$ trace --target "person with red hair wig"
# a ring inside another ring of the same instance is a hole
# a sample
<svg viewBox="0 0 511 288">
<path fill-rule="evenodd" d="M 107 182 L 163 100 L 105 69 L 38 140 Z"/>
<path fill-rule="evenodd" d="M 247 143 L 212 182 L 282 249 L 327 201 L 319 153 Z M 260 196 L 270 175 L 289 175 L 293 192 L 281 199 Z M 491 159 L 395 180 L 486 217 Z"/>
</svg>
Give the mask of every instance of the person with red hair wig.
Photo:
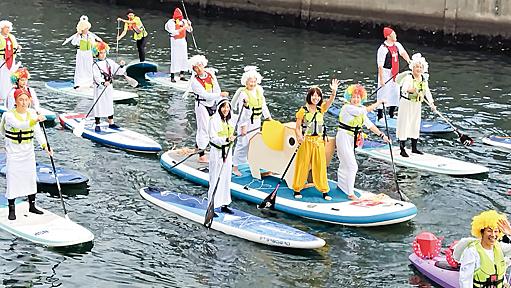
<svg viewBox="0 0 511 288">
<path fill-rule="evenodd" d="M 175 8 L 172 19 L 169 19 L 165 25 L 165 29 L 169 34 L 170 39 L 171 55 L 171 59 L 170 74 L 171 82 L 177 82 L 174 78 L 175 73 L 179 73 L 180 80 L 185 81 L 184 72 L 189 70 L 187 48 L 186 33 L 193 31 L 191 24 L 191 22 L 183 18 L 183 14 L 179 8 Z"/>
</svg>

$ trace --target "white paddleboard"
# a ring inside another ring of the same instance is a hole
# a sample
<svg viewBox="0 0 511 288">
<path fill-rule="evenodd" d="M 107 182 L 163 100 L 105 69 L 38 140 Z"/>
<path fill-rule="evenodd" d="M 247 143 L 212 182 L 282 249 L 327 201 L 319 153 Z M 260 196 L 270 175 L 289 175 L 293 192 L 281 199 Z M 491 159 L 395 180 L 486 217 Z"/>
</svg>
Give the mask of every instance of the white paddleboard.
<svg viewBox="0 0 511 288">
<path fill-rule="evenodd" d="M 150 81 L 164 86 L 173 88 L 180 91 L 186 91 L 189 87 L 190 80 L 182 81 L 178 78 L 180 77 L 175 77 L 176 82 L 172 82 L 169 73 L 157 72 L 150 72 L 145 74 L 146 79 Z"/>
<path fill-rule="evenodd" d="M 100 123 L 101 131 L 99 132 L 95 132 L 95 123 L 94 118 L 86 118 L 85 128 L 82 134 L 82 137 L 102 144 L 108 146 L 130 151 L 142 153 L 156 153 L 162 150 L 162 146 L 152 139 L 144 135 L 124 128 L 114 129 L 109 128 L 107 122 Z M 59 115 L 59 119 L 63 127 L 73 130 L 84 118 L 86 114 L 78 113 L 64 113 Z"/>
<path fill-rule="evenodd" d="M 76 89 L 73 88 L 74 86 L 73 82 L 69 81 L 50 81 L 45 83 L 45 87 L 50 90 L 54 92 L 75 96 L 82 97 L 89 99 L 93 99 L 93 88 L 89 87 L 80 87 Z M 114 89 L 113 101 L 123 101 L 131 99 L 138 98 L 138 94 L 131 92 L 118 90 Z"/>
<path fill-rule="evenodd" d="M 452 175 L 469 175 L 486 173 L 490 170 L 487 167 L 480 165 L 446 157 L 425 153 L 423 155 L 411 153 L 411 150 L 406 150 L 409 157 L 403 157 L 399 154 L 401 150 L 397 147 L 393 149 L 394 163 L 401 166 L 416 168 L 420 170 L 424 170 L 436 173 Z M 356 148 L 357 153 L 368 155 L 368 156 L 389 162 L 391 161 L 390 151 L 388 145 L 377 142 L 365 140 L 363 148 Z"/>
<path fill-rule="evenodd" d="M 511 136 L 490 136 L 482 139 L 483 143 L 490 145 L 499 147 L 511 150 Z"/>
<path fill-rule="evenodd" d="M 6 200 L 4 197 L 0 204 L 0 227 L 1 229 L 14 235 L 32 242 L 52 247 L 59 247 L 75 245 L 93 241 L 94 236 L 89 230 L 70 220 L 64 218 L 42 208 L 36 207 L 45 214 L 39 215 L 28 212 L 29 206 L 28 202 L 24 201 L 16 203 L 16 220 L 8 220 L 8 208 L 6 204 Z"/>
</svg>

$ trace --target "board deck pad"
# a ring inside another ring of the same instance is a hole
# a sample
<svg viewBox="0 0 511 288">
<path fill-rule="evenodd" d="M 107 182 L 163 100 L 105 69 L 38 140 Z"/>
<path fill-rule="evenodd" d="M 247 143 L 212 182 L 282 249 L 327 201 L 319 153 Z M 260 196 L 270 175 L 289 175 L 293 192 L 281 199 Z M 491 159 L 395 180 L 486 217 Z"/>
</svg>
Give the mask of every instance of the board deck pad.
<svg viewBox="0 0 511 288">
<path fill-rule="evenodd" d="M 70 81 L 50 81 L 45 83 L 45 87 L 51 91 L 63 94 L 81 97 L 89 99 L 94 99 L 93 94 L 93 88 L 89 87 L 81 87 L 77 89 L 74 89 L 74 84 Z M 126 101 L 132 99 L 138 98 L 138 94 L 128 91 L 118 90 L 114 88 L 113 101 Z"/>
<path fill-rule="evenodd" d="M 150 72 L 145 74 L 146 79 L 147 79 L 152 82 L 165 86 L 173 88 L 180 91 L 186 91 L 189 87 L 189 80 L 185 81 L 180 80 L 178 79 L 180 78 L 176 77 L 176 82 L 172 82 L 169 73 L 157 72 Z"/>
</svg>

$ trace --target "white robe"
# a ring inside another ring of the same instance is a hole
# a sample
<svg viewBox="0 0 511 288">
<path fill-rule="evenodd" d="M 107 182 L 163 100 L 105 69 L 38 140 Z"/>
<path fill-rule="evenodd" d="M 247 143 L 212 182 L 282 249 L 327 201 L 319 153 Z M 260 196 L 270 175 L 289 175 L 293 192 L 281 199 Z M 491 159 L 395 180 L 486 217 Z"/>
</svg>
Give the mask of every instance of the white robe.
<svg viewBox="0 0 511 288">
<path fill-rule="evenodd" d="M 255 118 L 253 123 L 251 122 L 252 110 L 243 107 L 243 101 L 248 98 L 248 96 L 243 89 L 240 93 L 237 103 L 234 105 L 237 105 L 237 110 L 240 111 L 240 121 L 239 121 L 237 134 L 241 135 L 242 127 L 246 127 L 247 132 L 254 129 L 261 127 L 261 118 Z M 233 160 L 233 165 L 236 166 L 247 163 L 248 161 L 247 156 L 248 158 L 249 140 L 258 132 L 257 130 L 247 134 L 247 135 L 238 137 L 234 151 Z M 262 96 L 263 101 L 262 106 L 262 116 L 266 119 L 270 118 L 271 116 L 265 100 L 263 88 L 257 84 L 256 89 L 259 89 Z M 255 91 L 248 93 L 256 93 Z"/>
<path fill-rule="evenodd" d="M 171 52 L 171 62 L 170 73 L 178 73 L 182 71 L 188 71 L 190 68 L 188 62 L 187 44 L 186 37 L 179 39 L 175 39 L 173 36 L 179 35 L 175 27 L 175 20 L 170 18 L 165 25 L 165 30 L 169 33 Z M 189 28 L 187 31 L 191 31 Z M 181 21 L 186 21 L 185 19 Z"/>
<path fill-rule="evenodd" d="M 383 68 L 383 79 L 384 83 L 387 82 L 384 87 L 383 87 L 377 91 L 377 100 L 385 99 L 388 101 L 385 104 L 386 107 L 395 106 L 399 106 L 399 85 L 393 80 L 388 81 L 393 75 L 390 69 Z M 381 45 L 377 52 L 377 67 L 383 67 L 388 50 L 384 45 Z M 402 45 L 398 42 L 394 43 L 398 49 L 398 53 L 400 54 L 405 51 Z M 382 83 L 379 83 L 379 76 L 378 79 L 378 89 Z M 379 109 L 383 108 L 381 104 L 378 108 Z"/>
<path fill-rule="evenodd" d="M 28 87 L 26 88 L 30 92 L 32 101 L 31 104 L 31 108 L 39 112 L 40 110 L 40 103 L 37 97 L 37 95 L 35 89 Z M 13 87 L 9 93 L 9 95 L 5 103 L 7 110 L 11 110 L 15 108 L 15 104 L 14 93 L 15 89 Z"/>
<path fill-rule="evenodd" d="M 78 46 L 76 57 L 76 62 L 74 78 L 74 85 L 82 87 L 88 87 L 92 86 L 93 82 L 92 67 L 93 63 L 93 59 L 92 50 L 79 50 L 80 40 L 85 39 L 91 43 L 91 47 L 95 46 L 96 39 L 100 41 L 102 40 L 92 32 L 88 32 L 87 34 L 83 36 L 80 34 L 75 34 L 71 41 L 72 45 Z"/>
<path fill-rule="evenodd" d="M 401 92 L 404 97 L 401 97 L 399 106 L 400 108 L 399 113 L 397 118 L 397 122 L 396 135 L 399 140 L 405 141 L 407 138 L 418 139 L 420 134 L 421 118 L 421 102 L 416 102 L 408 100 L 409 95 L 408 90 L 413 84 L 413 75 L 409 75 L 404 78 L 402 83 Z M 433 104 L 433 99 L 429 87 L 425 91 L 425 95 L 428 102 Z"/>
<path fill-rule="evenodd" d="M 191 83 L 191 89 L 194 94 L 198 95 L 201 99 L 205 99 L 206 101 L 195 102 L 195 110 L 197 126 L 196 140 L 196 144 L 199 149 L 206 149 L 209 142 L 208 129 L 209 125 L 210 117 L 205 107 L 213 107 L 216 103 L 217 100 L 221 99 L 220 95 L 221 91 L 216 77 L 212 73 L 213 77 L 213 91 L 208 93 L 198 80 L 194 77 L 192 78 Z"/>
<path fill-rule="evenodd" d="M 354 150 L 354 136 L 347 133 L 348 131 L 344 129 L 338 129 L 336 137 L 336 141 L 337 155 L 340 163 L 338 168 L 337 175 L 338 180 L 337 185 L 340 189 L 348 195 L 354 195 L 354 187 L 356 178 L 356 174 L 358 170 L 358 165 L 356 161 Z M 341 110 L 343 121 L 346 124 L 358 115 L 364 115 L 364 126 L 370 129 L 375 125 L 368 119 L 366 107 L 362 106 L 357 106 L 349 104 L 345 104 Z"/>
<path fill-rule="evenodd" d="M 11 69 L 7 69 L 7 64 L 4 65 L 5 61 L 4 57 L 0 55 L 0 66 L 2 66 L 0 69 L 0 103 L 6 100 L 11 89 L 12 89 L 13 85 L 11 82 L 11 74 L 17 69 L 16 60 L 16 54 L 14 54 Z M 14 39 L 15 39 L 13 35 L 11 35 Z M 0 35 L 0 37 L 4 37 L 2 36 Z"/>
<path fill-rule="evenodd" d="M 36 172 L 36 165 L 33 141 L 20 144 L 6 137 L 5 137 L 6 163 L 6 169 L 7 187 L 5 196 L 8 200 L 37 193 Z M 36 111 L 28 108 L 28 112 L 20 115 L 23 121 L 16 118 L 13 111 L 6 112 L 2 117 L 0 125 L 1 132 L 5 135 L 5 130 L 10 130 L 14 128 L 26 130 L 30 129 L 29 119 L 37 119 Z M 38 122 L 32 127 L 36 139 L 41 146 L 46 143 L 45 138 Z"/>
<path fill-rule="evenodd" d="M 123 66 L 121 69 L 120 65 L 109 59 L 101 60 L 98 59 L 93 65 L 93 77 L 95 85 L 94 86 L 94 102 L 100 97 L 95 106 L 94 107 L 92 115 L 95 117 L 106 117 L 114 115 L 113 100 L 113 96 L 114 92 L 113 83 L 111 83 L 107 87 L 102 84 L 105 80 L 101 72 L 102 71 L 107 74 L 112 75 L 111 79 L 115 75 L 125 75 L 126 70 Z M 110 67 L 110 70 L 107 68 Z"/>
<path fill-rule="evenodd" d="M 218 186 L 215 194 L 214 203 L 214 209 L 224 205 L 229 205 L 231 202 L 231 196 L 230 187 L 232 167 L 232 148 L 230 148 L 224 163 L 222 156 L 222 150 L 212 146 L 210 150 L 209 161 L 209 178 L 208 201 L 208 205 L 218 180 Z M 211 142 L 219 146 L 227 144 L 226 137 L 218 137 L 218 132 L 222 130 L 222 121 L 217 111 L 211 118 L 209 122 L 209 138 Z M 230 118 L 229 123 L 234 127 L 235 125 L 235 119 Z"/>
</svg>

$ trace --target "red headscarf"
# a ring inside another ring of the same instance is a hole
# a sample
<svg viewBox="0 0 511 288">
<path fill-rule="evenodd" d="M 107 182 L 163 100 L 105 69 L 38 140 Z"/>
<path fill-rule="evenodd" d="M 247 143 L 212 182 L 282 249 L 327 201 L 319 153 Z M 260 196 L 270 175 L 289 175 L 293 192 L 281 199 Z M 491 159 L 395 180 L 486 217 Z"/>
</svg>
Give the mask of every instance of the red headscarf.
<svg viewBox="0 0 511 288">
<path fill-rule="evenodd" d="M 17 98 L 22 95 L 27 95 L 30 99 L 31 97 L 31 96 L 29 92 L 24 89 L 18 88 L 19 89 L 15 89 L 14 94 L 14 98 L 16 102 L 17 100 Z"/>
<path fill-rule="evenodd" d="M 394 32 L 394 30 L 392 28 L 388 27 L 384 27 L 383 32 L 384 39 L 385 38 L 389 37 L 388 36 Z"/>
<path fill-rule="evenodd" d="M 179 9 L 181 8 L 176 8 L 174 11 L 173 15 L 173 19 L 176 19 L 183 20 L 183 15 L 181 10 Z"/>
</svg>

